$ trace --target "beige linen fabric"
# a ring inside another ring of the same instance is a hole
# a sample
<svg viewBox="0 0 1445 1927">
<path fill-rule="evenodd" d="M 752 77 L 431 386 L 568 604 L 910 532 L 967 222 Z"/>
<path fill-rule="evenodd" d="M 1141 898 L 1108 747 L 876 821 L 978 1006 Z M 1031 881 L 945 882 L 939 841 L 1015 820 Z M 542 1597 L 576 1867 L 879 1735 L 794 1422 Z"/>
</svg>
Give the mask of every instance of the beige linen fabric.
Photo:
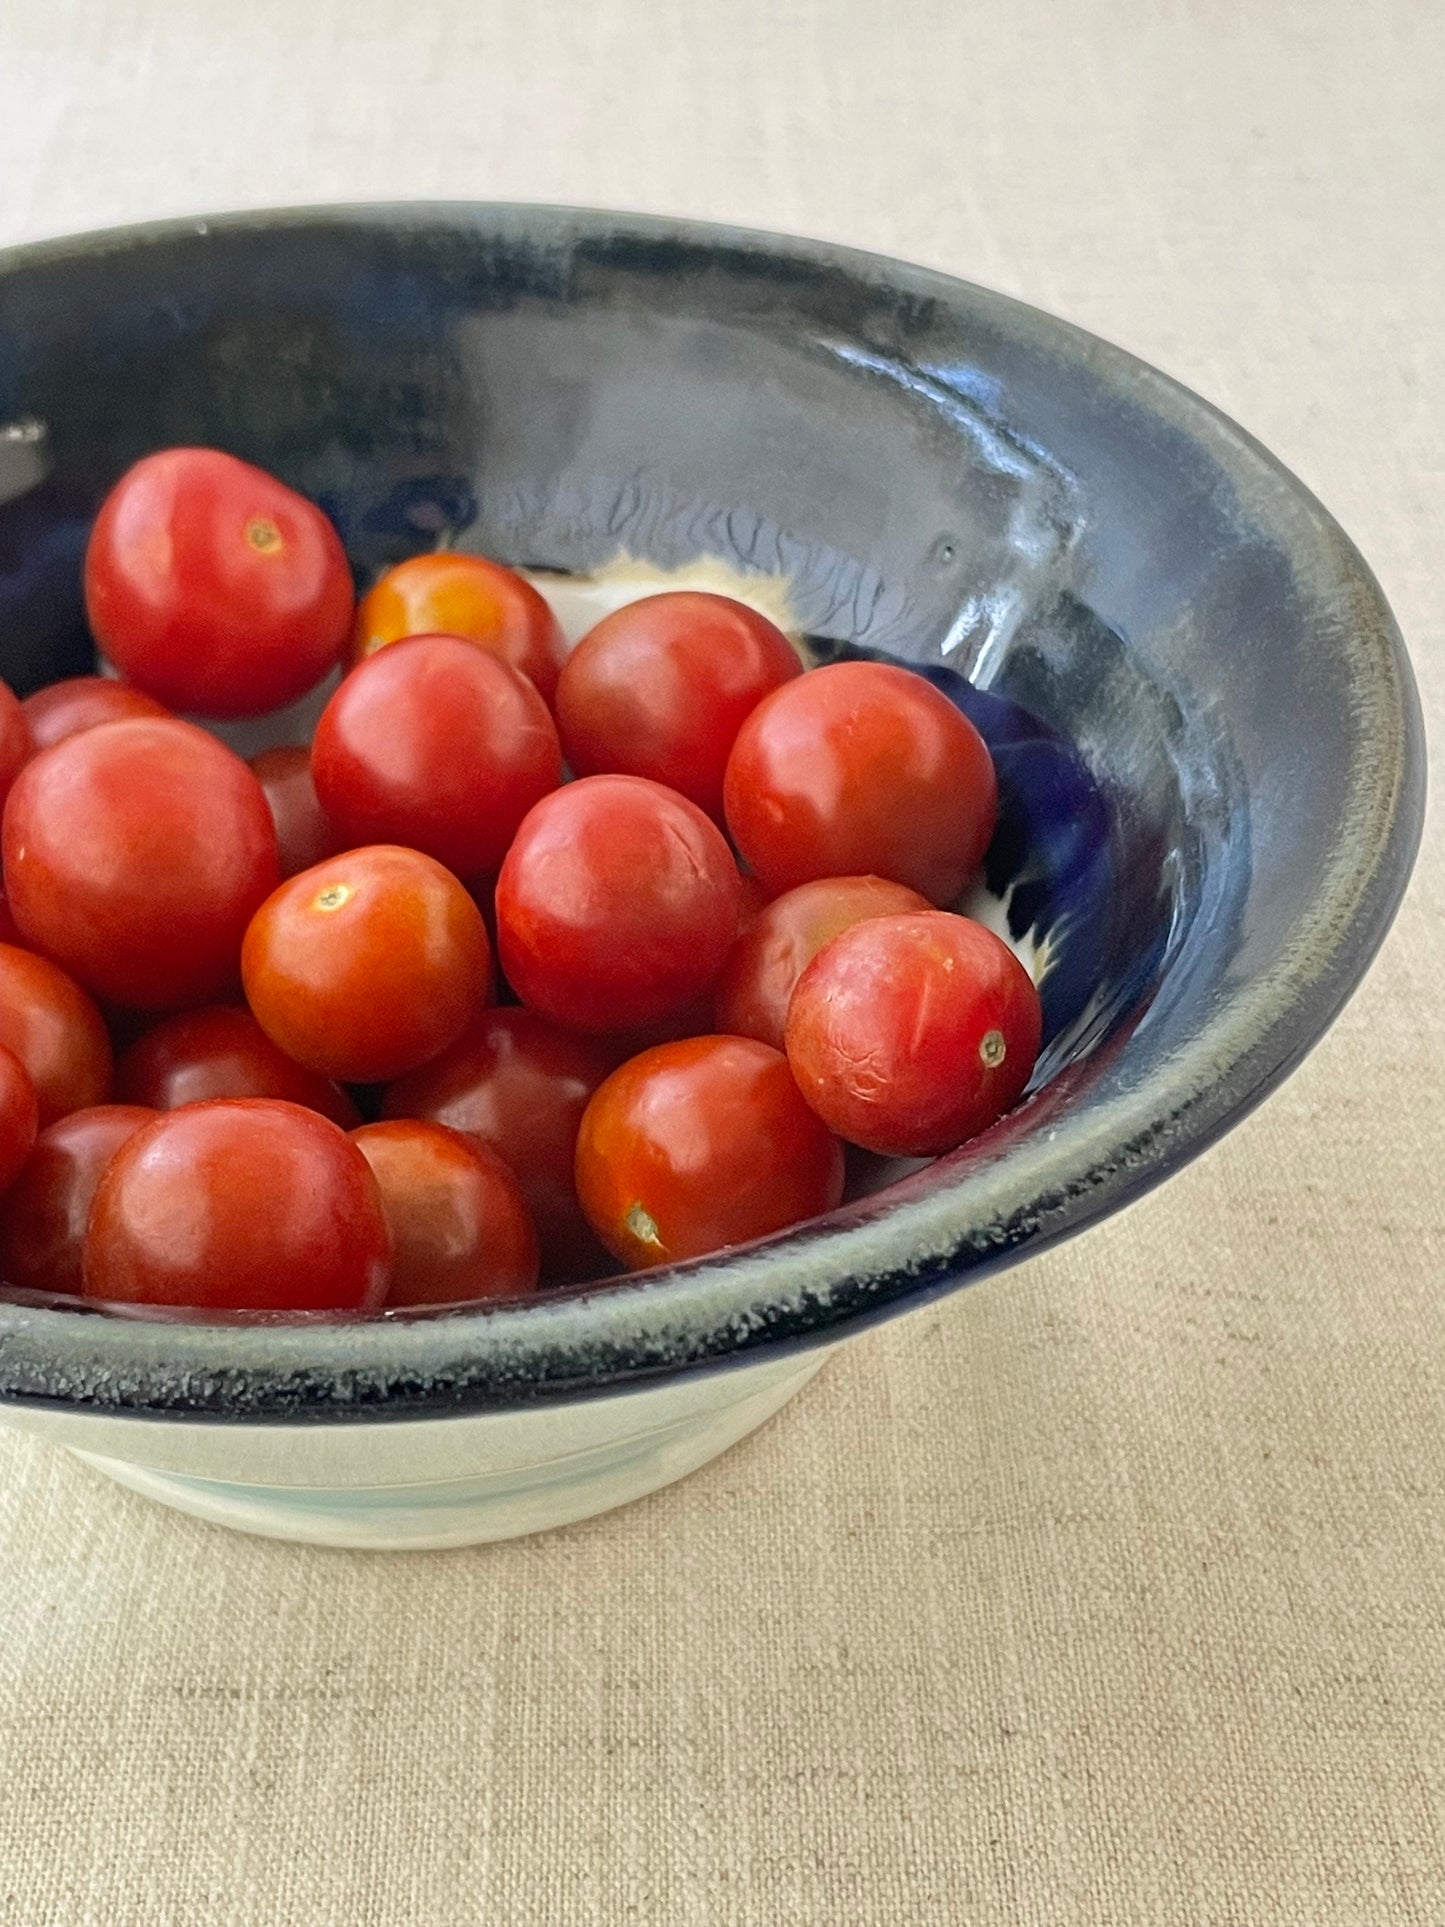
<svg viewBox="0 0 1445 1927">
<path fill-rule="evenodd" d="M 409 1559 L 328 1554 L 232 1537 L 151 1508 L 49 1450 L 0 1432 L 0 1919 L 7 1927 L 380 1926 L 384 1923 L 1014 1924 L 1044 1927 L 1438 1927 L 1445 1918 L 1445 1298 L 1442 1294 L 1445 860 L 1436 813 L 1412 895 L 1374 974 L 1328 1040 L 1266 1109 L 1168 1187 L 1074 1246 L 859 1342 L 767 1430 L 685 1484 L 625 1512 L 527 1543 Z M 437 0 L 0 0 L 0 241 L 172 211 L 341 197 L 473 194 L 631 205 L 811 232 L 925 260 L 1053 308 L 1151 358 L 1235 414 L 1314 486 L 1371 558 L 1411 642 L 1437 734 L 1445 734 L 1444 336 L 1445 14 L 1432 0 L 1338 0 L 828 1 Z"/>
</svg>

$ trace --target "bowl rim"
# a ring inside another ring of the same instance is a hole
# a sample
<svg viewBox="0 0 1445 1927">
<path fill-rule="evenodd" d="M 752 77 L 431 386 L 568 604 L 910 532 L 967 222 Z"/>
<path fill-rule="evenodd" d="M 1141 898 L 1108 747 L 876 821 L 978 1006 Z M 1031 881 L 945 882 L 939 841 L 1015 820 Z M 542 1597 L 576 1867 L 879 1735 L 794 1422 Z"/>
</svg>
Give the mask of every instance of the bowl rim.
<svg viewBox="0 0 1445 1927">
<path fill-rule="evenodd" d="M 1312 904 L 1271 966 L 1218 1006 L 1167 1065 L 1038 1131 L 986 1136 L 944 1184 L 902 1194 L 828 1228 L 804 1227 L 756 1245 L 602 1285 L 428 1319 L 229 1324 L 130 1319 L 27 1303 L 0 1301 L 0 1404 L 77 1407 L 116 1417 L 287 1423 L 412 1419 L 533 1401 L 606 1395 L 677 1371 L 717 1369 L 826 1343 L 1034 1255 L 1126 1204 L 1204 1150 L 1281 1082 L 1324 1032 L 1363 976 L 1402 899 L 1422 830 L 1426 763 L 1419 701 L 1404 644 L 1380 587 L 1352 542 L 1306 486 L 1252 436 L 1191 390 L 1110 342 L 1034 307 L 942 272 L 841 245 L 704 221 L 536 203 L 421 201 L 323 204 L 163 219 L 0 249 L 0 280 L 28 268 L 179 240 L 312 226 L 468 230 L 556 244 L 621 240 L 769 257 L 985 312 L 1023 343 L 1078 363 L 1204 448 L 1228 478 L 1244 485 L 1281 547 L 1302 556 L 1343 618 L 1338 644 L 1356 736 L 1372 753 L 1353 758 L 1342 817 L 1348 828 L 1326 859 Z"/>
</svg>

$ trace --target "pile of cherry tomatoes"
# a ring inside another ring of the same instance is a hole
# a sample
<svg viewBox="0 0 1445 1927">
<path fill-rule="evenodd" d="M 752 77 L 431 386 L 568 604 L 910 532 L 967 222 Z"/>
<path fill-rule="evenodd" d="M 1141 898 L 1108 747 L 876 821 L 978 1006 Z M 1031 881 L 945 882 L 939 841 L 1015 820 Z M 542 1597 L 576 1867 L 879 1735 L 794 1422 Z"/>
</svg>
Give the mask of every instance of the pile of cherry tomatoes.
<svg viewBox="0 0 1445 1927">
<path fill-rule="evenodd" d="M 854 661 L 811 670 L 774 624 L 727 596 L 682 591 L 651 596 L 602 619 L 569 655 L 549 605 L 525 578 L 476 556 L 424 554 L 389 570 L 357 604 L 343 545 L 322 511 L 262 471 L 213 449 L 170 449 L 142 460 L 101 506 L 85 562 L 89 620 L 115 676 L 72 678 L 19 701 L 0 684 L 4 902 L 0 915 L 0 1279 L 19 1289 L 214 1313 L 350 1312 L 495 1299 L 711 1252 L 833 1209 L 844 1195 L 846 1146 L 909 1158 L 944 1153 L 997 1119 L 1025 1089 L 1039 1047 L 1040 1004 L 1029 976 L 1003 942 L 951 906 L 977 871 L 994 826 L 997 786 L 983 739 L 931 682 L 901 667 Z M 309 744 L 269 748 L 249 763 L 192 720 L 267 715 L 311 689 L 348 664 Z"/>
</svg>

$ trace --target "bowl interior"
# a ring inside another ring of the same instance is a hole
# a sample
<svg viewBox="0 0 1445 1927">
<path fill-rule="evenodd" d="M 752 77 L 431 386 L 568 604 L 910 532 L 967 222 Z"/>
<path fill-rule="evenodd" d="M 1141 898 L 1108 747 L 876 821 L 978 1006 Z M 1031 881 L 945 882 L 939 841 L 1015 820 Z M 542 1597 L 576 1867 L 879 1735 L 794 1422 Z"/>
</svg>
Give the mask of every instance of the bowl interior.
<svg viewBox="0 0 1445 1927">
<path fill-rule="evenodd" d="M 977 1270 L 1096 1215 L 1209 1139 L 1308 1047 L 1369 959 L 1406 877 L 1420 814 L 1418 718 L 1398 638 L 1365 568 L 1316 504 L 1228 422 L 1128 357 L 1007 301 L 924 272 L 804 244 L 554 210 L 477 208 L 240 217 L 23 251 L 0 263 L 0 673 L 21 692 L 91 666 L 78 569 L 95 504 L 130 460 L 168 442 L 214 443 L 269 467 L 328 508 L 361 575 L 442 541 L 539 570 L 588 575 L 629 556 L 664 571 L 706 559 L 777 586 L 818 654 L 879 653 L 923 666 L 977 721 L 997 753 L 1005 809 L 988 867 L 989 911 L 1038 962 L 1048 1039 L 1032 1103 L 978 1144 L 817 1230 L 734 1262 L 730 1297 L 702 1271 L 661 1316 L 672 1336 L 650 1351 L 639 1339 L 657 1305 L 636 1296 L 629 1341 L 557 1378 L 593 1383 L 746 1346 L 736 1309 L 780 1296 L 758 1331 L 800 1338 Z M 509 1314 L 470 1344 L 479 1382 L 497 1388 Z"/>
</svg>

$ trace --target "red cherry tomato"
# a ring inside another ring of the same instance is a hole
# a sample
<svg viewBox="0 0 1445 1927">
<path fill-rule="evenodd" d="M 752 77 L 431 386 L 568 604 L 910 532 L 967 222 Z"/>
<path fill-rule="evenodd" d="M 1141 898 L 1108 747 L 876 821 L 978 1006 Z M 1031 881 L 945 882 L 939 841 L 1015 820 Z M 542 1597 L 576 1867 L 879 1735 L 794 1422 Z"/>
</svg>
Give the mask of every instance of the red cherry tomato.
<svg viewBox="0 0 1445 1927">
<path fill-rule="evenodd" d="M 522 1001 L 566 1027 L 594 1032 L 622 1030 L 667 1017 L 710 989 L 737 929 L 739 906 L 738 871 L 725 841 L 706 815 L 677 793 L 641 778 L 608 775 L 580 779 L 544 798 L 525 817 L 500 872 L 496 895 L 499 952 L 505 976 Z"/>
<path fill-rule="evenodd" d="M 38 1133 L 39 1105 L 35 1084 L 18 1056 L 10 1049 L 0 1045 L 0 1193 L 7 1191 L 31 1154 Z"/>
<path fill-rule="evenodd" d="M 321 804 L 345 841 L 355 844 L 393 842 L 423 850 L 462 878 L 494 877 L 527 810 L 561 783 L 562 761 L 556 726 L 532 682 L 496 657 L 454 636 L 434 635 L 406 639 L 362 662 L 342 683 L 319 718 L 311 762 Z"/>
<path fill-rule="evenodd" d="M 24 947 L 25 939 L 14 919 L 9 907 L 8 900 L 0 889 L 0 943 Z"/>
<path fill-rule="evenodd" d="M 173 1014 L 153 1027 L 123 1053 L 116 1066 L 116 1097 L 122 1103 L 167 1112 L 186 1104 L 221 1098 L 277 1098 L 317 1111 L 348 1131 L 362 1122 L 352 1098 L 324 1077 L 292 1060 L 267 1036 L 251 1012 L 230 1006 L 216 1006 Z"/>
<path fill-rule="evenodd" d="M 180 720 L 140 719 L 106 724 L 67 738 L 36 757 L 23 771 L 4 810 L 4 886 L 15 921 L 30 941 L 65 966 L 101 999 L 135 1009 L 162 1009 L 204 1001 L 234 982 L 242 933 L 278 878 L 276 837 L 264 794 L 247 765 L 212 736 Z"/>
<path fill-rule="evenodd" d="M 0 806 L 4 802 L 18 774 L 34 753 L 36 744 L 24 706 L 6 683 L 0 682 Z"/>
<path fill-rule="evenodd" d="M 0 944 L 0 1044 L 16 1053 L 35 1084 L 39 1103 L 39 1123 L 42 1130 L 69 1112 L 106 1103 L 112 1088 L 113 1054 L 104 1019 L 96 1004 L 64 970 L 18 945 Z"/>
<path fill-rule="evenodd" d="M 704 1255 L 721 1247 L 770 1234 L 800 1220 L 833 1209 L 841 1199 L 844 1177 L 843 1149 L 802 1100 L 782 1054 L 751 1039 L 711 1036 L 656 1047 L 624 1064 L 596 1092 L 583 1116 L 576 1154 L 576 1184 L 583 1208 L 602 1241 L 632 1269 Z"/>
<path fill-rule="evenodd" d="M 73 1112 L 41 1132 L 23 1169 L 0 1205 L 0 1278 L 10 1285 L 40 1292 L 80 1295 L 82 1288 L 82 1250 L 95 1190 L 110 1159 L 135 1131 L 155 1118 L 155 1111 L 127 1105 L 103 1105 Z"/>
<path fill-rule="evenodd" d="M 608 1054 L 613 1069 L 631 1058 L 658 1045 L 715 1033 L 718 1028 L 714 1021 L 712 995 L 707 995 L 693 1000 L 683 1007 L 649 1023 L 597 1036 L 593 1041 Z"/>
<path fill-rule="evenodd" d="M 421 634 L 447 633 L 484 648 L 528 677 L 550 705 L 567 644 L 550 606 L 535 588 L 516 572 L 481 557 L 450 552 L 415 556 L 385 572 L 357 609 L 351 659 L 356 663 L 394 642 Z"/>
<path fill-rule="evenodd" d="M 379 1189 L 363 1154 L 338 1127 L 309 1109 L 274 1100 L 226 1100 L 187 1106 L 138 1129 L 107 1165 L 94 1197 L 83 1254 L 84 1294 L 110 1302 L 176 1306 L 218 1311 L 367 1311 L 376 1309 L 385 1293 L 390 1269 L 390 1242 Z"/>
<path fill-rule="evenodd" d="M 346 643 L 355 604 L 351 576 L 341 541 L 322 511 L 267 473 L 217 449 L 173 448 L 146 457 L 127 472 L 106 498 L 94 524 L 85 562 L 85 592 L 91 627 L 102 650 L 133 684 L 172 707 L 214 717 L 254 716 L 290 703 L 315 685 L 336 664 Z"/>
<path fill-rule="evenodd" d="M 759 880 L 750 872 L 739 870 L 740 897 L 739 918 L 737 936 L 741 937 L 751 929 L 771 899 Z"/>
<path fill-rule="evenodd" d="M 899 1156 L 929 1157 L 950 1150 L 994 1122 L 1022 1093 L 1035 1062 L 1041 1037 L 1041 1007 L 1032 980 L 1007 946 L 982 925 L 960 916 L 933 911 L 869 919 L 843 932 L 816 956 L 798 981 L 789 1009 L 786 1033 L 788 1059 L 805 1099 L 833 1131 L 868 1150 Z"/>
<path fill-rule="evenodd" d="M 564 1032 L 526 1008 L 504 1007 L 480 1012 L 457 1043 L 434 1061 L 388 1087 L 380 1106 L 383 1118 L 430 1118 L 485 1144 L 508 1164 L 521 1186 L 538 1232 L 542 1277 L 557 1282 L 596 1277 L 612 1267 L 578 1204 L 573 1177 L 577 1131 L 589 1098 L 614 1067 L 615 1061 L 601 1043 Z"/>
<path fill-rule="evenodd" d="M 716 1029 L 756 1038 L 782 1051 L 789 1000 L 800 975 L 818 952 L 841 931 L 868 917 L 929 909 L 929 902 L 915 891 L 875 876 L 823 879 L 798 886 L 767 905 L 732 948 L 719 983 L 716 1000 Z"/>
<path fill-rule="evenodd" d="M 343 844 L 319 802 L 313 777 L 310 750 L 301 744 L 269 747 L 248 760 L 264 792 L 276 831 L 281 877 L 289 878 L 337 853 Z"/>
<path fill-rule="evenodd" d="M 65 738 L 104 723 L 144 717 L 167 717 L 168 709 L 145 693 L 113 678 L 96 675 L 72 677 L 49 685 L 26 698 L 22 705 L 36 748 L 42 750 Z"/>
<path fill-rule="evenodd" d="M 354 1132 L 353 1139 L 377 1178 L 393 1244 L 392 1276 L 385 1300 L 387 1307 L 453 1304 L 476 1300 L 514 1298 L 532 1292 L 538 1281 L 538 1241 L 518 1181 L 503 1161 L 484 1146 L 436 1123 L 407 1120 L 370 1124 Z"/>
<path fill-rule="evenodd" d="M 568 762 L 577 775 L 618 772 L 649 778 L 678 790 L 718 822 L 722 822 L 724 770 L 738 729 L 763 697 L 802 673 L 801 661 L 782 630 L 744 604 L 719 594 L 679 591 L 651 596 L 605 616 L 579 643 L 565 663 L 557 689 L 557 715 Z"/>
<path fill-rule="evenodd" d="M 816 878 L 872 874 L 907 885 L 938 905 L 953 902 L 981 861 L 996 822 L 997 790 L 991 758 L 979 733 L 943 694 L 920 675 L 891 665 L 857 662 L 824 666 L 785 685 L 756 708 L 739 731 L 724 780 L 727 823 L 742 857 L 774 895 Z"/>
<path fill-rule="evenodd" d="M 374 846 L 346 852 L 282 884 L 259 909 L 244 939 L 241 970 L 248 1001 L 262 1027 L 286 1055 L 331 1079 L 360 1083 L 387 1081 L 428 1061 L 454 1042 L 490 994 L 490 948 L 481 913 L 458 881 L 432 858 L 405 848 Z"/>
</svg>

